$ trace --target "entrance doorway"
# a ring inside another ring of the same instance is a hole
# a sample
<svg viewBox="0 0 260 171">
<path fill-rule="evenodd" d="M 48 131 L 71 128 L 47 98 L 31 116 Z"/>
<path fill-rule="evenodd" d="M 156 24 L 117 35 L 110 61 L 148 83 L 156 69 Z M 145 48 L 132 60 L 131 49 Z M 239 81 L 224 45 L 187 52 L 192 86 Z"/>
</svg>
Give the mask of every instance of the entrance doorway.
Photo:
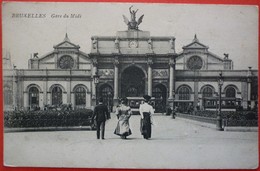
<svg viewBox="0 0 260 171">
<path fill-rule="evenodd" d="M 142 97 L 145 93 L 145 75 L 143 71 L 139 68 L 135 66 L 131 66 L 131 67 L 126 68 L 123 72 L 121 76 L 121 93 L 122 97 Z"/>
<path fill-rule="evenodd" d="M 29 90 L 29 105 L 31 110 L 34 110 L 38 108 L 39 106 L 39 92 L 38 88 L 34 87 L 31 87 Z"/>
<path fill-rule="evenodd" d="M 159 84 L 155 86 L 153 90 L 152 96 L 155 97 L 155 112 L 160 112 L 158 113 L 166 112 L 166 101 L 167 91 L 166 87 L 162 84 Z"/>
<path fill-rule="evenodd" d="M 100 94 L 103 99 L 103 103 L 108 106 L 109 111 L 111 112 L 113 107 L 113 90 L 110 85 L 106 84 L 105 84 L 101 86 L 100 89 L 101 90 L 100 93 L 102 94 Z"/>
</svg>

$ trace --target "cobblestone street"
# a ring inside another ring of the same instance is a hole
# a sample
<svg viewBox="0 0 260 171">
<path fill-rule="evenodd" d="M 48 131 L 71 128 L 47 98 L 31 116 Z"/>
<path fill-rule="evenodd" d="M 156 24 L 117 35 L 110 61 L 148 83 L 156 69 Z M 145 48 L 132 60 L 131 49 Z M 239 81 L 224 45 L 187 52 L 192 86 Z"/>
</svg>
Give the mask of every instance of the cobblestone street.
<svg viewBox="0 0 260 171">
<path fill-rule="evenodd" d="M 171 117 L 158 114 L 154 117 L 156 125 L 152 127 L 152 139 L 146 140 L 141 137 L 139 129 L 140 120 L 140 116 L 135 115 L 130 118 L 130 125 L 133 133 L 127 140 L 123 140 L 119 137 L 113 134 L 117 122 L 116 117 L 112 115 L 112 119 L 107 122 L 106 129 L 105 140 L 96 140 L 96 131 L 67 131 L 23 132 L 12 132 L 4 134 L 4 156 L 5 164 L 11 166 L 27 166 L 50 167 L 103 168 L 157 168 L 180 169 L 186 169 L 190 168 L 195 169 L 203 168 L 210 169 L 249 169 L 258 167 L 258 132 L 239 132 L 217 131 L 215 129 L 192 123 L 189 121 L 181 118 L 171 119 Z"/>
</svg>

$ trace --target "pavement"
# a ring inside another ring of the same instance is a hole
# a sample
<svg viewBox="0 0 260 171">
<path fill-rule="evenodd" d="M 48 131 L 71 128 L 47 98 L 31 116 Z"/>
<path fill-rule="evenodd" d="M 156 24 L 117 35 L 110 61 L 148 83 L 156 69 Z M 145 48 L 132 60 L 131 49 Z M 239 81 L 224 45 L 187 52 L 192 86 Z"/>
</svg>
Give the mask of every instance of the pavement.
<svg viewBox="0 0 260 171">
<path fill-rule="evenodd" d="M 139 131 L 140 123 L 140 115 L 133 115 L 130 119 L 130 125 L 133 134 L 129 136 L 126 140 L 120 139 L 120 137 L 113 134 L 117 121 L 116 117 L 113 114 L 111 119 L 107 121 L 105 140 L 96 139 L 96 132 L 88 129 L 78 129 L 70 130 L 31 132 L 4 132 L 4 162 L 6 166 L 15 167 L 25 167 L 29 166 L 38 167 L 55 167 L 78 168 L 117 168 L 121 169 L 126 168 L 159 169 L 253 169 L 258 168 L 259 160 L 258 137 L 258 132 L 216 131 L 214 126 L 198 124 L 194 121 L 180 118 L 172 119 L 171 116 L 156 114 L 154 117 L 155 123 L 152 127 L 152 138 L 148 140 L 143 139 Z"/>
</svg>

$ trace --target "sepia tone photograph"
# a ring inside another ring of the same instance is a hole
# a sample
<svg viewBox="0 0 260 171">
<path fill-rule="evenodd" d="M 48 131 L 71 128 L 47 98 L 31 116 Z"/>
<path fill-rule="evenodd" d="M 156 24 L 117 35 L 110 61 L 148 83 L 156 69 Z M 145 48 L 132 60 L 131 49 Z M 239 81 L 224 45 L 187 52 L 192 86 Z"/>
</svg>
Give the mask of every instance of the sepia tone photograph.
<svg viewBox="0 0 260 171">
<path fill-rule="evenodd" d="M 110 3 L 70 2 L 66 3 L 56 2 L 2 2 L 2 51 L 4 106 L 3 112 L 4 126 L 4 166 L 11 167 L 91 168 L 168 169 L 255 169 L 259 167 L 258 127 L 258 33 L 259 10 L 255 5 L 226 5 L 142 3 Z"/>
</svg>

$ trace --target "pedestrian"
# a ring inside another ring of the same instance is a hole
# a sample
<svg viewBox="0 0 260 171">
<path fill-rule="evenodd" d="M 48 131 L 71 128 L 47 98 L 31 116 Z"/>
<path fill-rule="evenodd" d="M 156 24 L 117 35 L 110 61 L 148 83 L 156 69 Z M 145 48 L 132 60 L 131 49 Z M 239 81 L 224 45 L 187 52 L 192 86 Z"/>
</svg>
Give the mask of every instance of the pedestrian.
<svg viewBox="0 0 260 171">
<path fill-rule="evenodd" d="M 116 113 L 118 120 L 118 122 L 116 128 L 114 132 L 114 134 L 119 135 L 122 139 L 126 139 L 126 137 L 132 134 L 129 123 L 129 118 L 131 117 L 132 113 L 131 108 L 126 104 L 128 104 L 128 100 L 127 98 L 123 98 L 121 101 L 121 103 L 116 109 L 115 115 Z"/>
<path fill-rule="evenodd" d="M 106 120 L 110 119 L 110 114 L 108 110 L 108 107 L 107 106 L 103 104 L 103 98 L 99 98 L 98 103 L 99 103 L 96 107 L 95 105 L 94 112 L 92 118 L 92 123 L 94 123 L 94 119 L 95 119 L 97 126 L 96 124 L 97 134 L 97 139 L 100 139 L 100 127 L 101 129 L 101 138 L 104 139 L 105 129 L 105 124 Z"/>
<path fill-rule="evenodd" d="M 150 101 L 151 97 L 152 96 L 146 95 L 142 96 L 144 97 L 144 104 L 142 104 L 140 105 L 139 110 L 141 117 L 141 122 L 140 127 L 141 133 L 145 139 L 147 139 L 151 138 L 151 131 L 152 131 L 151 129 L 152 119 L 154 112 L 153 107 L 147 103 Z"/>
</svg>

